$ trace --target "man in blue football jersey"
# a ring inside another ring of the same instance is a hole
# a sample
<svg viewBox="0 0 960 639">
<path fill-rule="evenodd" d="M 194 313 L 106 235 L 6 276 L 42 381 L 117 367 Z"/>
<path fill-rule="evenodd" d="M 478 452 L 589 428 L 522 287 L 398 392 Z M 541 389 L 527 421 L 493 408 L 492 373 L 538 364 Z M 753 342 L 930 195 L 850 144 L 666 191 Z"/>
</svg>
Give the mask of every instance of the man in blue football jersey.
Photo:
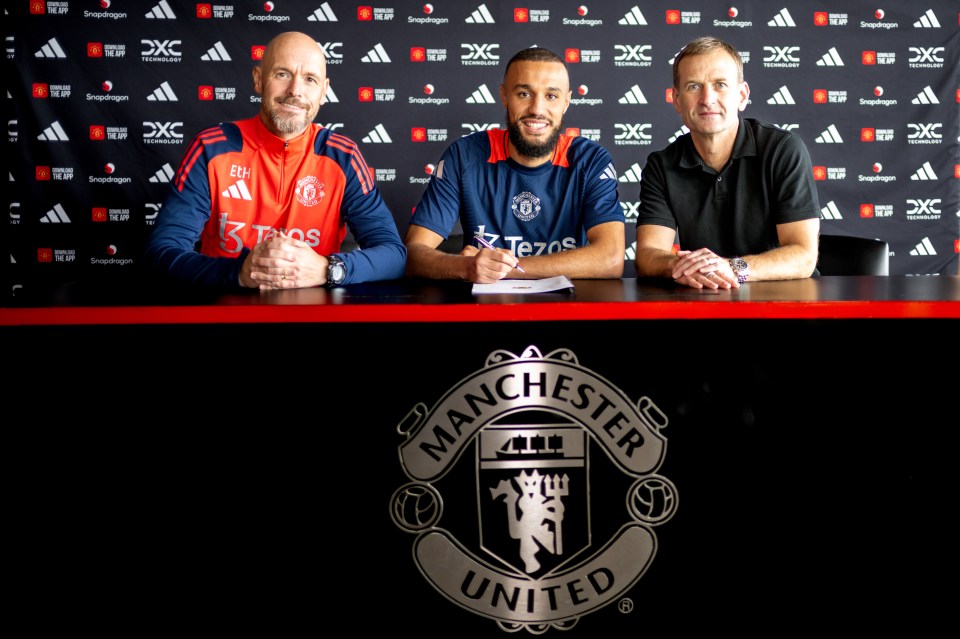
<svg viewBox="0 0 960 639">
<path fill-rule="evenodd" d="M 610 154 L 595 141 L 562 133 L 564 115 L 572 97 L 564 59 L 548 49 L 533 47 L 519 51 L 507 64 L 500 92 L 506 111 L 507 130 L 493 129 L 466 135 L 446 149 L 411 219 L 405 242 L 408 252 L 407 275 L 438 279 L 457 279 L 490 284 L 504 278 L 541 278 L 564 275 L 570 278 L 619 278 L 623 275 L 625 246 L 624 214 L 619 202 L 617 176 Z M 458 220 L 464 233 L 464 246 L 460 254 L 448 254 L 436 248 L 454 231 Z M 485 248 L 474 237 L 479 235 L 496 249 Z"/>
</svg>

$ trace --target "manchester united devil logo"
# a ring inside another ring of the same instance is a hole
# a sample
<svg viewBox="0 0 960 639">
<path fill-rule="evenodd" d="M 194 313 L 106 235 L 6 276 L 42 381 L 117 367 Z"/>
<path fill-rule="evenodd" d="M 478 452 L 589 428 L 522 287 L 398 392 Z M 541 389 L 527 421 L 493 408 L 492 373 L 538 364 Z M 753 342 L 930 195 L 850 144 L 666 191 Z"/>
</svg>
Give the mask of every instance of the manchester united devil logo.
<svg viewBox="0 0 960 639">
<path fill-rule="evenodd" d="M 395 491 L 390 504 L 393 521 L 401 529 L 414 535 L 414 558 L 422 574 L 445 597 L 469 611 L 493 620 L 506 632 L 524 628 L 537 635 L 550 627 L 571 628 L 583 616 L 620 599 L 643 575 L 655 556 L 657 540 L 653 527 L 670 519 L 676 510 L 678 493 L 670 480 L 656 473 L 665 458 L 666 440 L 661 433 L 668 420 L 648 397 L 632 403 L 622 392 L 594 372 L 580 366 L 575 355 L 566 349 L 544 356 L 532 345 L 520 356 L 500 350 L 490 354 L 484 367 L 459 382 L 431 409 L 418 403 L 397 428 L 404 440 L 399 449 L 403 469 L 410 481 Z M 624 495 L 615 512 L 600 512 L 591 503 L 591 490 Z M 602 464 L 602 486 L 592 477 L 593 463 Z"/>
<path fill-rule="evenodd" d="M 299 180 L 296 185 L 295 192 L 298 201 L 304 206 L 313 206 L 319 203 L 325 195 L 325 186 L 320 180 L 313 176 L 308 176 Z"/>
</svg>

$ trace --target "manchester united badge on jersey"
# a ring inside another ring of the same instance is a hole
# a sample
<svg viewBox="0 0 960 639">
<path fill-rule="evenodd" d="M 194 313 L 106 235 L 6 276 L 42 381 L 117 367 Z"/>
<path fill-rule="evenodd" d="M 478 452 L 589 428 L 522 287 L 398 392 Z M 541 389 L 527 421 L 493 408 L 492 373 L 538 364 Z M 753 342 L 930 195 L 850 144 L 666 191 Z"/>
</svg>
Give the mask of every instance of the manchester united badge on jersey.
<svg viewBox="0 0 960 639">
<path fill-rule="evenodd" d="M 325 195 L 325 185 L 319 179 L 314 176 L 308 176 L 297 181 L 295 192 L 297 199 L 301 205 L 310 207 L 319 203 Z"/>
<path fill-rule="evenodd" d="M 529 221 L 537 217 L 541 211 L 540 198 L 529 192 L 525 191 L 513 198 L 511 207 L 514 215 L 522 221 Z"/>
<path fill-rule="evenodd" d="M 536 635 L 553 628 L 570 629 L 585 615 L 624 599 L 652 563 L 658 546 L 654 528 L 670 519 L 677 510 L 678 492 L 671 481 L 657 472 L 665 459 L 667 418 L 648 396 L 634 402 L 602 376 L 580 365 L 575 354 L 563 348 L 544 356 L 536 346 L 529 346 L 520 356 L 500 349 L 489 354 L 483 367 L 456 383 L 432 408 L 418 402 L 397 427 L 404 440 L 399 447 L 402 470 L 409 480 L 390 497 L 391 517 L 398 528 L 413 535 L 413 558 L 420 572 L 441 595 L 470 612 L 494 621 L 505 633 L 525 629 Z"/>
</svg>

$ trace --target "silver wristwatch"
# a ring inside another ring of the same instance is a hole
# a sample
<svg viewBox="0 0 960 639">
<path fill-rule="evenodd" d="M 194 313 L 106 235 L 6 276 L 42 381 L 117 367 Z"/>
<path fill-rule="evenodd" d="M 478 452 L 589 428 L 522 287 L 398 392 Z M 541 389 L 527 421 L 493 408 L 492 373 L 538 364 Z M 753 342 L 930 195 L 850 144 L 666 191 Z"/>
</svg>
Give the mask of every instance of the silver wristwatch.
<svg viewBox="0 0 960 639">
<path fill-rule="evenodd" d="M 750 274 L 750 269 L 748 263 L 740 257 L 736 256 L 729 259 L 729 264 L 739 283 L 742 284 L 746 282 Z"/>
<path fill-rule="evenodd" d="M 336 255 L 332 255 L 328 257 L 329 264 L 328 262 L 327 280 L 325 286 L 331 287 L 340 285 L 345 280 L 346 272 L 344 261 Z"/>
</svg>

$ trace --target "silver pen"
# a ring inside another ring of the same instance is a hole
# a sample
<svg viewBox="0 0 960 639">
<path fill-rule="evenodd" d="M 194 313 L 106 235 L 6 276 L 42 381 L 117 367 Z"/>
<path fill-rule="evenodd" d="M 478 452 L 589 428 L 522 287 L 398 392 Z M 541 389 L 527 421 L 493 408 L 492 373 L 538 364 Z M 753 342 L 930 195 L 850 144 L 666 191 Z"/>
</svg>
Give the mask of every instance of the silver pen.
<svg viewBox="0 0 960 639">
<path fill-rule="evenodd" d="M 488 241 L 480 235 L 474 235 L 474 239 L 485 247 L 494 250 L 499 250 Z M 527 272 L 520 266 L 518 258 L 514 268 L 523 273 Z"/>
</svg>

